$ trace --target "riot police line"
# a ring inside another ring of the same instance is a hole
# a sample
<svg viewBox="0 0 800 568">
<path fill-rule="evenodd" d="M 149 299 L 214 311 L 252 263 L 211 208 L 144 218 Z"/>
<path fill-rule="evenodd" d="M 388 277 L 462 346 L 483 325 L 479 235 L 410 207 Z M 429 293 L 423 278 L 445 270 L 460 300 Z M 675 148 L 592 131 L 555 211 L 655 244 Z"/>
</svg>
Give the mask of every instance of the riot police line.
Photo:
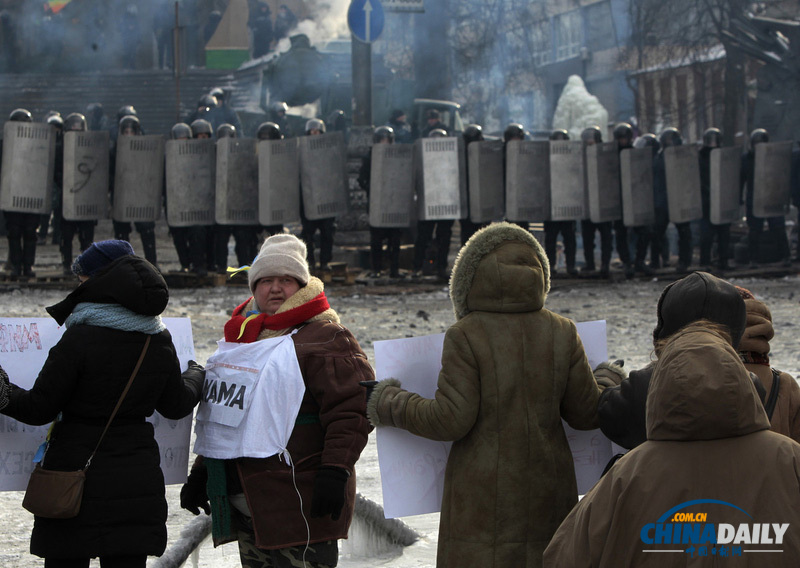
<svg viewBox="0 0 800 568">
<path fill-rule="evenodd" d="M 657 214 L 654 192 L 654 156 L 663 159 L 668 206 L 668 221 L 679 225 L 703 218 L 698 147 L 673 143 L 655 151 L 653 145 L 620 146 L 618 141 L 588 145 L 583 140 L 556 139 L 541 141 L 520 139 L 474 140 L 444 135 L 420 139 L 413 144 L 374 145 L 371 154 L 369 221 L 371 228 L 410 229 L 421 221 L 462 221 L 478 226 L 504 219 L 520 224 L 589 221 L 597 224 L 613 222 L 635 229 L 655 225 Z M 235 137 L 235 130 L 217 139 L 196 136 L 193 122 L 187 136 L 173 136 L 167 141 L 160 135 L 119 136 L 109 161 L 108 132 L 79 130 L 63 132 L 61 207 L 64 219 L 75 223 L 111 218 L 118 224 L 151 224 L 160 218 L 164 207 L 169 228 L 239 227 L 258 232 L 258 226 L 282 231 L 285 224 L 334 218 L 349 211 L 345 137 L 339 131 L 312 136 L 284 139 L 279 133 L 253 139 Z M 56 164 L 56 130 L 48 124 L 11 120 L 5 124 L 0 187 L 0 209 L 9 214 L 47 215 L 52 207 L 51 185 Z M 773 218 L 789 210 L 792 142 L 761 142 L 752 146 L 752 189 L 748 193 L 754 218 Z M 738 148 L 713 148 L 710 152 L 708 221 L 714 225 L 729 224 L 741 219 L 742 156 Z M 210 245 L 202 267 L 225 268 L 211 261 Z M 244 258 L 238 258 L 241 265 L 258 251 L 254 244 Z M 21 272 L 29 271 L 33 261 L 26 255 Z M 199 268 L 187 259 L 181 258 L 182 267 Z"/>
</svg>

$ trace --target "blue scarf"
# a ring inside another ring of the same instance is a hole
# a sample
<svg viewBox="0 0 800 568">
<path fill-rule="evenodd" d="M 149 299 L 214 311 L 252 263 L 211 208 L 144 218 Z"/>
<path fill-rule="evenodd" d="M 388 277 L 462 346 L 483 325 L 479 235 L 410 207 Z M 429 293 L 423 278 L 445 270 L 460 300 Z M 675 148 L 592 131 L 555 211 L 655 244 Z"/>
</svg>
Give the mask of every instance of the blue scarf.
<svg viewBox="0 0 800 568">
<path fill-rule="evenodd" d="M 65 321 L 65 326 L 68 328 L 74 325 L 79 325 L 83 324 L 120 330 L 140 332 L 150 335 L 155 335 L 167 329 L 160 316 L 147 316 L 136 313 L 118 304 L 110 304 L 85 302 L 77 304 Z"/>
</svg>

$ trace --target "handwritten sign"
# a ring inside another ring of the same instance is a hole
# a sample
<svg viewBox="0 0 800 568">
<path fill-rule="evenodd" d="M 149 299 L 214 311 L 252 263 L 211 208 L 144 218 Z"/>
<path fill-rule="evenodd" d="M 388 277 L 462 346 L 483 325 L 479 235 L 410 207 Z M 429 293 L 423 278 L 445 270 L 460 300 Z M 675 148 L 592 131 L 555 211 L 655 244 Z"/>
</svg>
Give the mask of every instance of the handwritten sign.
<svg viewBox="0 0 800 568">
<path fill-rule="evenodd" d="M 0 318 L 0 365 L 6 370 L 12 382 L 25 389 L 30 389 L 44 364 L 50 349 L 59 341 L 65 329 L 49 318 Z M 37 449 L 46 437 L 49 426 L 30 426 L 0 414 L 0 491 L 24 490 L 33 467 L 32 459 Z M 179 420 L 169 420 L 156 413 L 148 419 L 153 424 L 161 455 L 161 466 L 167 484 L 184 483 L 187 475 L 192 416 Z M 171 334 L 182 369 L 186 369 L 189 359 L 194 358 L 194 350 L 191 325 L 189 318 L 164 318 L 164 322 Z"/>
</svg>

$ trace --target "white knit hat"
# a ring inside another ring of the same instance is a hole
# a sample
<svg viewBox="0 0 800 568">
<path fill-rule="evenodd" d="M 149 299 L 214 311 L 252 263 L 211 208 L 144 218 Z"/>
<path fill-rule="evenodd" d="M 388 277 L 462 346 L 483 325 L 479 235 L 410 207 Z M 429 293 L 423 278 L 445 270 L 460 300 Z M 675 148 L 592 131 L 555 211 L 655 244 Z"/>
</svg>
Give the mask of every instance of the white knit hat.
<svg viewBox="0 0 800 568">
<path fill-rule="evenodd" d="M 254 292 L 258 280 L 265 277 L 287 275 L 296 278 L 302 286 L 306 285 L 310 278 L 309 268 L 306 258 L 307 250 L 304 242 L 292 234 L 278 234 L 269 237 L 265 240 L 256 258 L 248 271 L 248 279 L 250 290 Z"/>
</svg>

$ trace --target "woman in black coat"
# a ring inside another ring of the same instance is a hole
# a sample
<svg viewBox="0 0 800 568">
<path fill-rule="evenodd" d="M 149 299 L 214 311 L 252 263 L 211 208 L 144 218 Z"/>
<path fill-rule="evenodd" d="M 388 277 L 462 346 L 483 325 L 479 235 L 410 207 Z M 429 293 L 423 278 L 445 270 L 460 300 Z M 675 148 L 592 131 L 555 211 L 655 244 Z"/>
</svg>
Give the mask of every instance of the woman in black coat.
<svg viewBox="0 0 800 568">
<path fill-rule="evenodd" d="M 102 568 L 145 568 L 147 555 L 161 555 L 166 547 L 167 502 L 153 426 L 145 420 L 156 410 L 170 420 L 188 416 L 199 400 L 205 371 L 193 362 L 182 376 L 172 339 L 160 317 L 168 302 L 168 287 L 157 269 L 147 261 L 135 256 L 129 242 L 116 240 L 95 243 L 74 262 L 73 270 L 83 282 L 61 302 L 46 310 L 66 331 L 52 350 L 30 391 L 9 383 L 7 375 L 0 367 L 0 412 L 27 424 L 40 425 L 56 420 L 42 464 L 45 469 L 73 471 L 84 467 L 141 354 L 147 334 L 151 337 L 149 348 L 130 389 L 86 473 L 84 493 L 79 516 L 69 519 L 35 518 L 31 541 L 31 553 L 45 558 L 45 568 L 87 568 L 91 558 L 99 556 Z"/>
</svg>

